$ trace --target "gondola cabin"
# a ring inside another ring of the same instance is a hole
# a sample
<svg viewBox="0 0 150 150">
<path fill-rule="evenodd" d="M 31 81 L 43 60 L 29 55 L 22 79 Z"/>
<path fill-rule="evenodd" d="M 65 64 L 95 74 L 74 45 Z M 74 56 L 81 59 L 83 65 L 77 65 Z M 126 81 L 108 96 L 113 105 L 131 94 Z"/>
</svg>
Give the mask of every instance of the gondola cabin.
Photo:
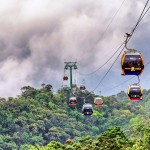
<svg viewBox="0 0 150 150">
<path fill-rule="evenodd" d="M 130 50 L 132 51 L 125 51 L 123 55 L 121 60 L 122 72 L 121 74 L 124 75 L 139 75 L 143 72 L 144 66 L 144 59 L 140 52 L 139 52 L 135 50 Z"/>
<path fill-rule="evenodd" d="M 86 89 L 85 86 L 86 85 L 81 85 L 80 88 L 81 91 L 84 91 Z"/>
<path fill-rule="evenodd" d="M 77 104 L 77 98 L 75 97 L 70 97 L 69 100 L 69 105 L 72 106 L 76 106 Z"/>
<path fill-rule="evenodd" d="M 82 108 L 82 112 L 84 116 L 91 116 L 93 113 L 93 108 L 91 104 L 84 104 Z"/>
<path fill-rule="evenodd" d="M 127 92 L 129 100 L 135 101 L 139 101 L 142 100 L 142 90 L 140 85 L 138 84 L 132 84 L 134 85 L 130 85 L 128 88 L 128 94 Z"/>
<path fill-rule="evenodd" d="M 64 75 L 63 80 L 66 81 L 68 80 L 68 76 L 66 75 Z"/>
<path fill-rule="evenodd" d="M 76 84 L 72 84 L 73 89 L 74 88 L 77 88 L 77 85 Z"/>
<path fill-rule="evenodd" d="M 94 104 L 96 108 L 99 108 L 103 106 L 103 99 L 100 97 L 95 97 L 94 100 Z"/>
</svg>

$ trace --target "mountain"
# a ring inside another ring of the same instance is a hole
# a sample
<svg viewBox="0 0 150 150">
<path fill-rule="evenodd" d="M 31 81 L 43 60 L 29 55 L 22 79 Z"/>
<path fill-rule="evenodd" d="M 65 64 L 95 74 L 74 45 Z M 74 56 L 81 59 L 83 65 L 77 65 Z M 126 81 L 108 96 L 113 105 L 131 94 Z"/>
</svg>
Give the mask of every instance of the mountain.
<svg viewBox="0 0 150 150">
<path fill-rule="evenodd" d="M 117 150 L 117 148 L 122 149 L 131 149 L 141 150 L 150 149 L 150 118 L 149 120 L 150 112 L 150 90 L 143 90 L 143 100 L 139 102 L 133 102 L 128 100 L 126 93 L 122 91 L 116 95 L 104 97 L 102 96 L 104 103 L 103 108 L 95 108 L 92 117 L 86 117 L 82 115 L 81 110 L 84 103 L 84 97 L 87 97 L 86 102 L 93 104 L 93 100 L 96 95 L 86 90 L 82 93 L 77 87 L 74 94 L 77 98 L 78 103 L 77 107 L 73 108 L 68 105 L 68 100 L 71 95 L 68 87 L 58 89 L 57 93 L 53 93 L 52 85 L 48 84 L 48 85 L 43 84 L 40 90 L 30 86 L 25 86 L 21 88 L 21 95 L 19 95 L 15 98 L 12 97 L 7 100 L 1 98 L 0 105 L 0 150 L 18 150 L 38 149 L 52 149 L 65 149 L 69 150 L 76 149 L 101 149 L 105 149 L 104 148 Z"/>
</svg>

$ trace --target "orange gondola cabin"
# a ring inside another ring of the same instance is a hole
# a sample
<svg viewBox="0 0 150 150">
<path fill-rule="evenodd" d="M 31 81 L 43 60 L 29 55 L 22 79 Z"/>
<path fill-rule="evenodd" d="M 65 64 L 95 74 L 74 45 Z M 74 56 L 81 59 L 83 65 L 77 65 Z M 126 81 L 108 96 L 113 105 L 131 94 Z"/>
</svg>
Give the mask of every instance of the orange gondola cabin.
<svg viewBox="0 0 150 150">
<path fill-rule="evenodd" d="M 99 108 L 103 106 L 103 99 L 100 97 L 95 97 L 94 100 L 94 104 L 96 108 Z"/>
<path fill-rule="evenodd" d="M 123 55 L 121 60 L 122 72 L 121 74 L 124 75 L 139 75 L 143 72 L 144 66 L 144 59 L 142 55 L 139 51 L 133 50 L 129 50 L 131 51 L 125 51 Z"/>
<path fill-rule="evenodd" d="M 134 85 L 130 85 L 128 88 L 128 94 L 127 92 L 129 100 L 135 101 L 139 101 L 142 100 L 142 89 L 140 85 L 138 84 L 132 84 Z"/>
</svg>

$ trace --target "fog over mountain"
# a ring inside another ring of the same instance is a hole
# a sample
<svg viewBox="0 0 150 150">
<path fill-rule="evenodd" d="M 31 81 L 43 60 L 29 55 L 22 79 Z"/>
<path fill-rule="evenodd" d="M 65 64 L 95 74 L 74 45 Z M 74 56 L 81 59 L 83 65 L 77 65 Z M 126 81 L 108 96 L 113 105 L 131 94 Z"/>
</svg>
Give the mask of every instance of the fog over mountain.
<svg viewBox="0 0 150 150">
<path fill-rule="evenodd" d="M 4 1 L 0 0 L 0 80 L 0 96 L 3 97 L 15 96 L 20 93 L 20 89 L 22 86 L 29 85 L 39 88 L 42 83 L 52 84 L 55 91 L 63 85 L 68 84 L 63 82 L 64 65 L 64 61 L 77 61 L 78 70 L 73 72 L 73 81 L 80 85 L 84 78 L 87 90 L 93 90 L 112 64 L 117 56 L 117 55 L 100 70 L 90 76 L 82 76 L 81 74 L 91 73 L 105 63 L 121 44 L 125 39 L 124 35 L 131 32 L 137 21 L 145 5 L 146 1 L 136 0 L 113 0 L 113 4 L 111 0 L 100 0 L 96 1 L 90 0 L 76 0 L 72 1 L 68 0 L 43 0 L 45 1 L 39 0 L 6 0 Z M 137 81 L 137 77 L 114 89 L 111 88 L 131 77 L 121 77 L 120 56 L 117 61 L 100 86 L 94 91 L 97 92 L 101 91 L 103 95 L 111 95 L 122 90 L 126 90 L 127 86 Z M 141 51 L 145 59 L 145 63 L 149 62 L 150 55 L 149 46 L 150 18 L 148 12 L 136 30 L 128 45 L 128 47 L 136 49 Z M 150 88 L 147 84 L 150 79 L 149 72 L 150 66 L 147 66 L 140 78 L 143 88 Z"/>
</svg>

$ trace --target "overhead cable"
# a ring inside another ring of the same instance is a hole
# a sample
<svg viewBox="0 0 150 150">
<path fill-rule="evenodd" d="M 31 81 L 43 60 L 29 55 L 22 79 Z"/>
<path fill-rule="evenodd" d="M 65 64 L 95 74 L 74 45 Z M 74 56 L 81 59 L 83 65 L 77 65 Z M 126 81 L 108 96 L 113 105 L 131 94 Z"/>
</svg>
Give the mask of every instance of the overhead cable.
<svg viewBox="0 0 150 150">
<path fill-rule="evenodd" d="M 149 1 L 150 0 L 148 0 L 145 5 L 139 18 L 135 26 L 132 31 L 129 35 L 127 33 L 127 39 L 123 42 L 126 44 L 128 43 L 132 36 L 135 31 L 135 30 L 143 18 L 143 12 L 145 16 L 145 14 L 144 11 Z M 102 78 L 97 85 L 91 92 L 94 92 L 99 86 L 105 78 L 110 71 L 113 66 L 119 57 L 123 50 L 126 46 L 126 45 L 122 48 L 122 49 L 118 56 L 117 57 L 108 70 Z M 92 94 L 90 93 L 86 98 L 90 96 Z"/>
<path fill-rule="evenodd" d="M 124 4 L 125 0 L 123 0 L 121 4 L 116 12 L 110 21 L 106 28 L 101 37 L 100 36 L 96 42 L 95 42 L 94 46 L 92 46 L 91 50 L 93 50 L 96 44 L 97 45 L 98 44 L 101 38 L 103 38 L 110 26 L 118 13 L 123 5 L 123 2 Z M 81 75 L 88 75 L 86 76 L 94 74 L 96 72 L 106 65 L 113 57 L 117 52 L 123 44 L 123 42 L 121 45 L 112 55 L 106 62 L 97 69 L 96 70 L 91 72 L 92 73 L 86 73 L 88 74 L 80 73 L 79 71 L 77 72 Z"/>
</svg>

